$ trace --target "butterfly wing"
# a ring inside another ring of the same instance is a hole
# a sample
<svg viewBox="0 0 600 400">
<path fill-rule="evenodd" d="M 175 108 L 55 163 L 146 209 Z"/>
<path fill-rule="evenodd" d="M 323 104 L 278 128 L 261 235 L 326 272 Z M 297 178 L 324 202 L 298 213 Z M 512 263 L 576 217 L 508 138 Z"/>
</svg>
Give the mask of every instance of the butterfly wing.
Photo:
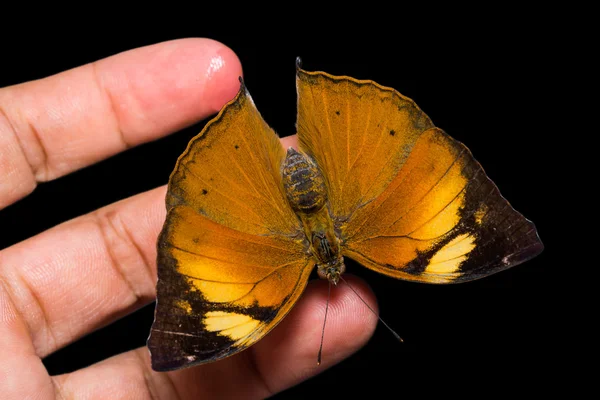
<svg viewBox="0 0 600 400">
<path fill-rule="evenodd" d="M 383 87 L 371 81 L 361 81 L 346 77 L 336 77 L 322 72 L 307 72 L 299 69 L 297 78 L 298 94 L 298 134 L 302 149 L 312 156 L 325 174 L 328 185 L 332 214 L 341 233 L 343 253 L 371 269 L 401 279 L 431 283 L 455 283 L 476 279 L 516 265 L 537 255 L 543 248 L 534 225 L 511 207 L 488 177 L 467 148 L 433 125 L 430 120 L 413 102 L 392 89 Z"/>
<path fill-rule="evenodd" d="M 280 166 L 285 154 L 278 138 L 262 119 L 246 90 L 242 88 L 234 100 L 191 141 L 185 153 L 180 157 L 170 178 L 167 199 L 167 217 L 158 242 L 158 279 L 155 318 L 148 341 L 153 369 L 160 371 L 170 370 L 221 359 L 245 349 L 266 335 L 288 312 L 305 288 L 312 266 L 308 260 L 300 223 L 282 194 Z"/>
</svg>

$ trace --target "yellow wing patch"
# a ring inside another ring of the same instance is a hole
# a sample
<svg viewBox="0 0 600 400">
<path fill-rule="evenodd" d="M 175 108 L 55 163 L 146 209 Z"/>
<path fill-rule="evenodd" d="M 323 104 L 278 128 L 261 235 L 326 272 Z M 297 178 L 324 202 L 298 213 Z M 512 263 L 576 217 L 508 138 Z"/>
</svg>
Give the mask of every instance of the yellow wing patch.
<svg viewBox="0 0 600 400">
<path fill-rule="evenodd" d="M 458 272 L 458 269 L 461 263 L 466 259 L 468 255 L 475 247 L 475 237 L 465 233 L 460 235 L 453 239 L 434 254 L 426 268 L 425 272 L 429 274 L 449 274 Z"/>
<path fill-rule="evenodd" d="M 247 315 L 230 312 L 216 311 L 206 312 L 203 321 L 205 326 L 208 331 L 215 332 L 228 337 L 234 340 L 239 340 L 249 335 L 259 326 L 261 322 L 252 318 Z"/>
</svg>

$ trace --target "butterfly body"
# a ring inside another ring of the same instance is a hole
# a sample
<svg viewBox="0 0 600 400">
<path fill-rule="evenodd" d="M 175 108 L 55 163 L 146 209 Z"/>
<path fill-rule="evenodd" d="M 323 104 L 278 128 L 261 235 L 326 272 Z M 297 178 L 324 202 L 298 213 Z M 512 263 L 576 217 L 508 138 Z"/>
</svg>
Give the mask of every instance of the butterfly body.
<svg viewBox="0 0 600 400">
<path fill-rule="evenodd" d="M 328 205 L 327 190 L 323 175 L 316 164 L 308 156 L 290 148 L 282 166 L 282 180 L 287 199 L 291 207 L 302 222 L 304 234 L 309 244 L 310 252 L 317 262 L 318 273 L 321 278 L 327 279 L 334 284 L 338 284 L 339 276 L 346 270 L 341 253 L 340 240 L 339 235 L 336 231 L 330 213 Z"/>
</svg>

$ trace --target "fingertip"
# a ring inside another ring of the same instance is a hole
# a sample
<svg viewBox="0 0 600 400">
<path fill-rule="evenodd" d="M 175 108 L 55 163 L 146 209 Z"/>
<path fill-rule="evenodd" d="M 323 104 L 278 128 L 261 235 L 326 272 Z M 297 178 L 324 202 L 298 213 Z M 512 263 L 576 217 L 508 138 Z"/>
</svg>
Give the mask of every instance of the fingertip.
<svg viewBox="0 0 600 400">
<path fill-rule="evenodd" d="M 204 79 L 206 83 L 205 92 L 208 97 L 207 102 L 211 107 L 214 112 L 218 112 L 224 105 L 233 99 L 240 89 L 240 83 L 239 78 L 243 76 L 241 62 L 233 50 L 222 43 L 209 39 L 203 39 L 208 41 L 212 54 L 206 57 L 206 62 L 204 70 Z"/>
<path fill-rule="evenodd" d="M 157 68 L 156 73 L 167 77 L 162 81 L 166 92 L 171 92 L 177 100 L 181 102 L 186 98 L 196 102 L 198 94 L 201 100 L 195 105 L 200 107 L 200 115 L 209 115 L 218 112 L 223 106 L 234 98 L 240 87 L 239 79 L 243 74 L 241 63 L 238 57 L 233 50 L 221 42 L 208 38 L 185 38 L 162 43 L 154 46 L 157 52 L 163 52 L 161 56 L 154 58 Z M 155 61 L 162 58 L 162 62 Z"/>
</svg>

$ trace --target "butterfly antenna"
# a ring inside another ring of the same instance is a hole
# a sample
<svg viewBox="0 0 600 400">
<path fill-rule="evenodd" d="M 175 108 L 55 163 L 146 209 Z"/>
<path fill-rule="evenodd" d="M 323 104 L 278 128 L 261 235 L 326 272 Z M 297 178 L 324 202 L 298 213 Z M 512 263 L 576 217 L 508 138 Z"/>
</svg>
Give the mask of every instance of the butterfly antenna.
<svg viewBox="0 0 600 400">
<path fill-rule="evenodd" d="M 325 328 L 328 311 L 329 304 L 330 300 L 331 288 L 331 282 L 329 282 L 328 291 L 328 298 L 327 298 L 325 314 L 322 330 L 321 340 L 317 359 L 317 365 L 321 365 L 322 349 L 323 345 Z"/>
<path fill-rule="evenodd" d="M 377 316 L 378 320 L 401 342 L 405 341 L 376 313 L 373 309 L 358 293 L 341 275 L 340 278 L 357 296 L 373 314 Z"/>
</svg>

